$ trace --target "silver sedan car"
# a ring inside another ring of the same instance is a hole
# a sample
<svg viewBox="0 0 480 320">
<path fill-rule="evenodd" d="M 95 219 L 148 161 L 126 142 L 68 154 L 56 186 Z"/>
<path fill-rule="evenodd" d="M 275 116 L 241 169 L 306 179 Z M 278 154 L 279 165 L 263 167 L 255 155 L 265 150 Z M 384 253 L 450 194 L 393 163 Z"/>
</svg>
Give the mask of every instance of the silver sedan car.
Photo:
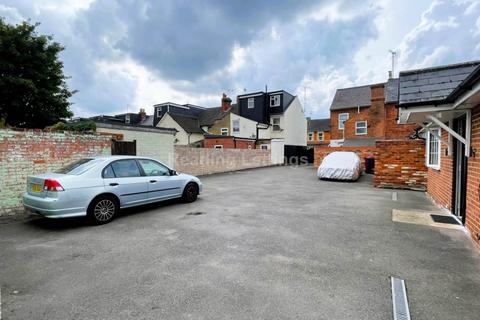
<svg viewBox="0 0 480 320">
<path fill-rule="evenodd" d="M 198 178 L 187 174 L 178 173 L 156 160 L 150 158 L 130 156 L 112 156 L 108 157 L 85 158 L 64 167 L 56 172 L 27 177 L 27 190 L 23 196 L 23 202 L 26 209 L 50 218 L 56 218 L 86 216 L 97 224 L 103 224 L 111 221 L 121 208 L 131 207 L 176 198 L 182 198 L 186 202 L 194 202 L 202 190 L 202 183 Z"/>
</svg>

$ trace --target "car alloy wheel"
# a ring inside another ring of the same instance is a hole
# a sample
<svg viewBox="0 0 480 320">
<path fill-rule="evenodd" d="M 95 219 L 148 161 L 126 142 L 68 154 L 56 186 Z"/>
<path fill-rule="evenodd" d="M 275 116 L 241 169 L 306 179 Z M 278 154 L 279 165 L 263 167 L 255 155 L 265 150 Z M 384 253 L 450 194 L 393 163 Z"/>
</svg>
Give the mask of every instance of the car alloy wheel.
<svg viewBox="0 0 480 320">
<path fill-rule="evenodd" d="M 110 199 L 103 199 L 96 203 L 96 204 L 93 211 L 94 216 L 96 220 L 100 222 L 104 222 L 108 221 L 112 219 L 114 215 L 116 210 L 115 203 Z"/>
</svg>

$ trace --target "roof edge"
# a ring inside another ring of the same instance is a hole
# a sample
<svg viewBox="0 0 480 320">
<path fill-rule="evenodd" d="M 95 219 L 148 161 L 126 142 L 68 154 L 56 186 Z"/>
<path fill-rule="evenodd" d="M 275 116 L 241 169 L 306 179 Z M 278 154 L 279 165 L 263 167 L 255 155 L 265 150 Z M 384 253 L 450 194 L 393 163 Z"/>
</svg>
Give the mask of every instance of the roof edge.
<svg viewBox="0 0 480 320">
<path fill-rule="evenodd" d="M 466 67 L 480 64 L 480 60 L 474 60 L 470 61 L 452 64 L 442 65 L 431 67 L 415 69 L 402 71 L 398 74 L 401 76 L 409 75 L 414 74 L 426 72 L 436 71 L 441 70 L 455 68 Z"/>
</svg>

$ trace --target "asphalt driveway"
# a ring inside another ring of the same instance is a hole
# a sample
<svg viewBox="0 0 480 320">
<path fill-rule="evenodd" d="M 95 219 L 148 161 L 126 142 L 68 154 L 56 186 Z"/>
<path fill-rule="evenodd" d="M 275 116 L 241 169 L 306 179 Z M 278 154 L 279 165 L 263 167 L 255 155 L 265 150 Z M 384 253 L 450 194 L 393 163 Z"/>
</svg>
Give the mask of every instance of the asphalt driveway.
<svg viewBox="0 0 480 320">
<path fill-rule="evenodd" d="M 5 221 L 0 224 L 0 276 L 2 319 L 346 319 L 392 319 L 392 309 L 389 276 L 394 275 L 406 280 L 412 319 L 478 319 L 480 312 L 480 252 L 462 231 L 391 222 L 392 208 L 430 210 L 435 208 L 422 192 L 374 189 L 365 175 L 358 183 L 319 182 L 312 167 L 276 167 L 203 177 L 205 192 L 196 203 L 186 204 L 172 202 L 127 211 L 109 225 L 90 227 L 78 219 L 60 221 L 35 218 L 24 221 Z M 398 192 L 398 201 L 392 201 L 392 192 Z"/>
</svg>

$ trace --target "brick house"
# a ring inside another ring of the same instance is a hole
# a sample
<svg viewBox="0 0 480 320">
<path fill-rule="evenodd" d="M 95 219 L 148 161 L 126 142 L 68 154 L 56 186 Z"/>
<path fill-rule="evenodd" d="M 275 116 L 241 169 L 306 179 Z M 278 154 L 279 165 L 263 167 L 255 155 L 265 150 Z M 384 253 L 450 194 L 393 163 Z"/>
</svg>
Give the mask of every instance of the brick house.
<svg viewBox="0 0 480 320">
<path fill-rule="evenodd" d="M 426 164 L 428 168 L 427 181 L 427 192 L 437 204 L 449 210 L 457 220 L 464 225 L 475 241 L 480 244 L 480 162 L 477 158 L 477 153 L 480 148 L 480 61 L 475 61 L 401 72 L 399 78 L 399 123 L 416 124 L 422 127 L 426 148 Z"/>
<path fill-rule="evenodd" d="M 241 138 L 233 136 L 217 135 L 204 135 L 204 147 L 206 148 L 225 149 L 223 148 L 238 149 L 256 149 L 256 138 Z"/>
<path fill-rule="evenodd" d="M 310 145 L 329 145 L 330 141 L 330 118 L 320 119 L 313 119 L 307 118 L 307 143 L 310 147 Z"/>
<path fill-rule="evenodd" d="M 385 83 L 376 84 L 340 89 L 337 90 L 330 108 L 331 114 L 331 138 L 332 146 L 358 146 L 362 145 L 369 146 L 373 146 L 375 141 L 381 139 L 405 139 L 414 132 L 416 126 L 409 124 L 398 124 L 396 120 L 397 116 L 398 88 L 398 79 L 390 79 Z"/>
</svg>

